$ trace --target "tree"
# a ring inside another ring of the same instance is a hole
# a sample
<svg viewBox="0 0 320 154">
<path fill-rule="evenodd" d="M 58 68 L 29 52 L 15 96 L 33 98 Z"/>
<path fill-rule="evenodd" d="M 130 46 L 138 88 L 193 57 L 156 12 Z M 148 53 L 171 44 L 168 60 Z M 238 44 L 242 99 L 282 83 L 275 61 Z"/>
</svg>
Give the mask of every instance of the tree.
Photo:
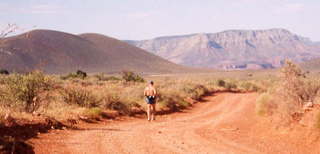
<svg viewBox="0 0 320 154">
<path fill-rule="evenodd" d="M 0 69 L 0 74 L 5 75 L 9 75 L 10 74 L 8 70 L 2 69 Z"/>
<path fill-rule="evenodd" d="M 17 31 L 19 28 L 16 24 L 8 24 L 7 27 L 2 30 L 0 30 L 0 39 L 2 39 L 8 36 L 8 35 L 13 33 Z"/>
<path fill-rule="evenodd" d="M 83 79 L 87 77 L 87 73 L 83 71 L 79 70 L 77 70 L 76 74 L 78 77 Z"/>
<path fill-rule="evenodd" d="M 142 77 L 137 74 L 133 73 L 135 72 L 127 71 L 123 71 L 122 74 L 122 79 L 126 81 L 127 82 L 133 81 L 134 82 L 145 82 L 145 81 Z"/>
</svg>

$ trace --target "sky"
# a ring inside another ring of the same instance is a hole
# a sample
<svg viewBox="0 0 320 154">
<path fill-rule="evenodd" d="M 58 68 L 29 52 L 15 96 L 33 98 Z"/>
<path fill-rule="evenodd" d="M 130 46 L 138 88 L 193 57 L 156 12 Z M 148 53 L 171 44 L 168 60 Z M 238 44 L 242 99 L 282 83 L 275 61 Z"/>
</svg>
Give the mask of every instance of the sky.
<svg viewBox="0 0 320 154">
<path fill-rule="evenodd" d="M 258 29 L 285 28 L 296 34 L 309 38 L 314 41 L 320 41 L 320 21 L 318 16 L 320 13 L 320 0 L 0 0 L 0 28 L 4 28 L 8 23 L 17 24 L 21 29 L 17 32 L 20 33 L 35 29 L 48 29 L 62 31 L 77 34 L 90 32 L 99 33 L 123 40 L 136 40 L 149 39 L 161 36 L 189 34 L 194 33 L 213 33 L 233 29 Z"/>
</svg>

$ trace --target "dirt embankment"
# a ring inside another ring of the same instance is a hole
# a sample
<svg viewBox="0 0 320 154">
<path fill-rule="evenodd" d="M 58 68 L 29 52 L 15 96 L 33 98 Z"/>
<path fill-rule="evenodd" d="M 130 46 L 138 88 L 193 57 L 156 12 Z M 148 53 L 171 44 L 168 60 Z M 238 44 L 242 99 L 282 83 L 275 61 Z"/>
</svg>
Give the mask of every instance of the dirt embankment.
<svg viewBox="0 0 320 154">
<path fill-rule="evenodd" d="M 247 94 L 225 93 L 221 93 L 211 96 L 205 97 L 204 101 L 196 104 L 191 110 L 186 110 L 182 112 L 158 117 L 155 122 L 148 122 L 144 119 L 138 118 L 127 118 L 122 121 L 109 122 L 96 124 L 83 124 L 79 130 L 62 130 L 40 135 L 39 138 L 30 140 L 30 144 L 34 146 L 35 153 L 140 153 L 238 153 L 277 153 L 281 154 L 320 153 L 320 146 L 319 135 L 313 131 L 307 131 L 302 128 L 276 128 L 268 121 L 256 115 L 254 111 L 255 101 L 258 94 L 252 93 Z"/>
</svg>

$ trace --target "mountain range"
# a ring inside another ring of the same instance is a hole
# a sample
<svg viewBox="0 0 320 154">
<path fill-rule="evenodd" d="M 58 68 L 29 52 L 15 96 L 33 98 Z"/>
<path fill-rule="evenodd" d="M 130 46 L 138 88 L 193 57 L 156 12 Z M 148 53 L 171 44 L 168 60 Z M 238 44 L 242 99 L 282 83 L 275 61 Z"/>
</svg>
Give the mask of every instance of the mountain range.
<svg viewBox="0 0 320 154">
<path fill-rule="evenodd" d="M 217 33 L 202 33 L 177 36 L 171 36 L 159 37 L 154 39 L 137 41 L 131 40 L 126 40 L 126 42 L 160 56 L 172 62 L 188 66 L 224 69 L 256 69 L 275 68 L 281 66 L 285 59 L 290 59 L 296 62 L 304 62 L 314 58 L 320 57 L 320 44 L 312 41 L 309 39 L 293 33 L 285 29 L 269 29 L 265 30 L 230 30 Z"/>
<path fill-rule="evenodd" d="M 312 60 L 320 57 L 320 42 L 313 42 L 307 38 L 294 34 L 284 29 L 270 29 L 268 30 L 231 30 L 218 33 L 205 33 L 175 36 L 159 37 L 151 40 L 135 41 L 121 41 L 104 35 L 93 33 L 89 33 L 77 35 L 63 32 L 48 30 L 35 30 L 15 36 L 0 39 L 0 69 L 6 69 L 12 72 L 28 72 L 36 69 L 40 69 L 47 73 L 67 73 L 82 70 L 90 73 L 99 72 L 119 72 L 123 70 L 129 70 L 142 73 L 168 73 L 191 72 L 205 72 L 209 69 L 196 69 L 188 66 L 221 69 L 256 69 L 273 68 L 281 66 L 284 60 L 288 58 L 298 62 L 312 61 L 303 66 L 310 68 L 316 68 L 319 60 Z"/>
<path fill-rule="evenodd" d="M 42 70 L 47 73 L 66 73 L 73 72 L 77 70 L 82 70 L 88 72 L 119 72 L 123 70 L 127 70 L 146 73 L 163 73 L 186 72 L 192 71 L 193 69 L 175 64 L 155 55 L 141 49 L 118 40 L 104 35 L 91 33 L 87 34 L 76 35 L 63 32 L 48 30 L 35 30 L 19 35 L 0 39 L 0 69 L 6 69 L 12 72 L 27 72 L 37 69 Z"/>
</svg>

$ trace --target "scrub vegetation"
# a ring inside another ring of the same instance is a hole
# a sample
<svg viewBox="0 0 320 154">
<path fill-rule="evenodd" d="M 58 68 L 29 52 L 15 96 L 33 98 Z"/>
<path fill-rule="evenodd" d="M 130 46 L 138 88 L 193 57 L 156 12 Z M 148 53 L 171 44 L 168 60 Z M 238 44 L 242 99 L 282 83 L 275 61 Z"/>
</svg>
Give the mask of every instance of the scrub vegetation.
<svg viewBox="0 0 320 154">
<path fill-rule="evenodd" d="M 280 123 L 286 125 L 290 124 L 294 122 L 298 122 L 303 121 L 307 114 L 311 114 L 317 117 L 311 119 L 318 119 L 313 122 L 318 128 L 319 124 L 319 115 L 315 113 L 320 111 L 319 107 L 320 89 L 320 81 L 318 77 L 311 74 L 307 71 L 303 71 L 299 66 L 295 64 L 290 61 L 286 61 L 286 62 L 280 73 L 279 72 L 280 79 L 271 84 L 267 90 L 259 96 L 258 100 L 257 98 L 256 110 L 259 115 L 268 116 L 274 119 Z"/>
<path fill-rule="evenodd" d="M 91 117 L 96 117 L 103 116 L 105 112 L 112 111 L 117 112 L 121 115 L 132 115 L 144 113 L 146 109 L 146 105 L 144 101 L 143 90 L 149 80 L 154 80 L 158 91 L 157 102 L 158 102 L 157 109 L 160 113 L 165 113 L 172 112 L 187 108 L 199 100 L 204 96 L 213 92 L 226 91 L 242 92 L 263 91 L 264 87 L 256 80 L 218 79 L 213 76 L 215 75 L 191 76 L 179 75 L 167 77 L 142 76 L 133 72 L 125 71 L 118 75 L 113 76 L 105 74 L 97 74 L 87 75 L 87 73 L 79 70 L 75 73 L 60 76 L 44 74 L 38 71 L 31 72 L 26 74 L 20 74 L 0 75 L 0 82 L 1 98 L 0 102 L 2 115 L 9 113 L 12 117 L 14 115 L 18 118 L 25 114 L 35 114 L 56 119 L 63 120 L 71 118 L 76 119 L 80 116 L 86 116 L 90 112 Z M 94 116 L 91 114 L 98 114 Z"/>
</svg>

